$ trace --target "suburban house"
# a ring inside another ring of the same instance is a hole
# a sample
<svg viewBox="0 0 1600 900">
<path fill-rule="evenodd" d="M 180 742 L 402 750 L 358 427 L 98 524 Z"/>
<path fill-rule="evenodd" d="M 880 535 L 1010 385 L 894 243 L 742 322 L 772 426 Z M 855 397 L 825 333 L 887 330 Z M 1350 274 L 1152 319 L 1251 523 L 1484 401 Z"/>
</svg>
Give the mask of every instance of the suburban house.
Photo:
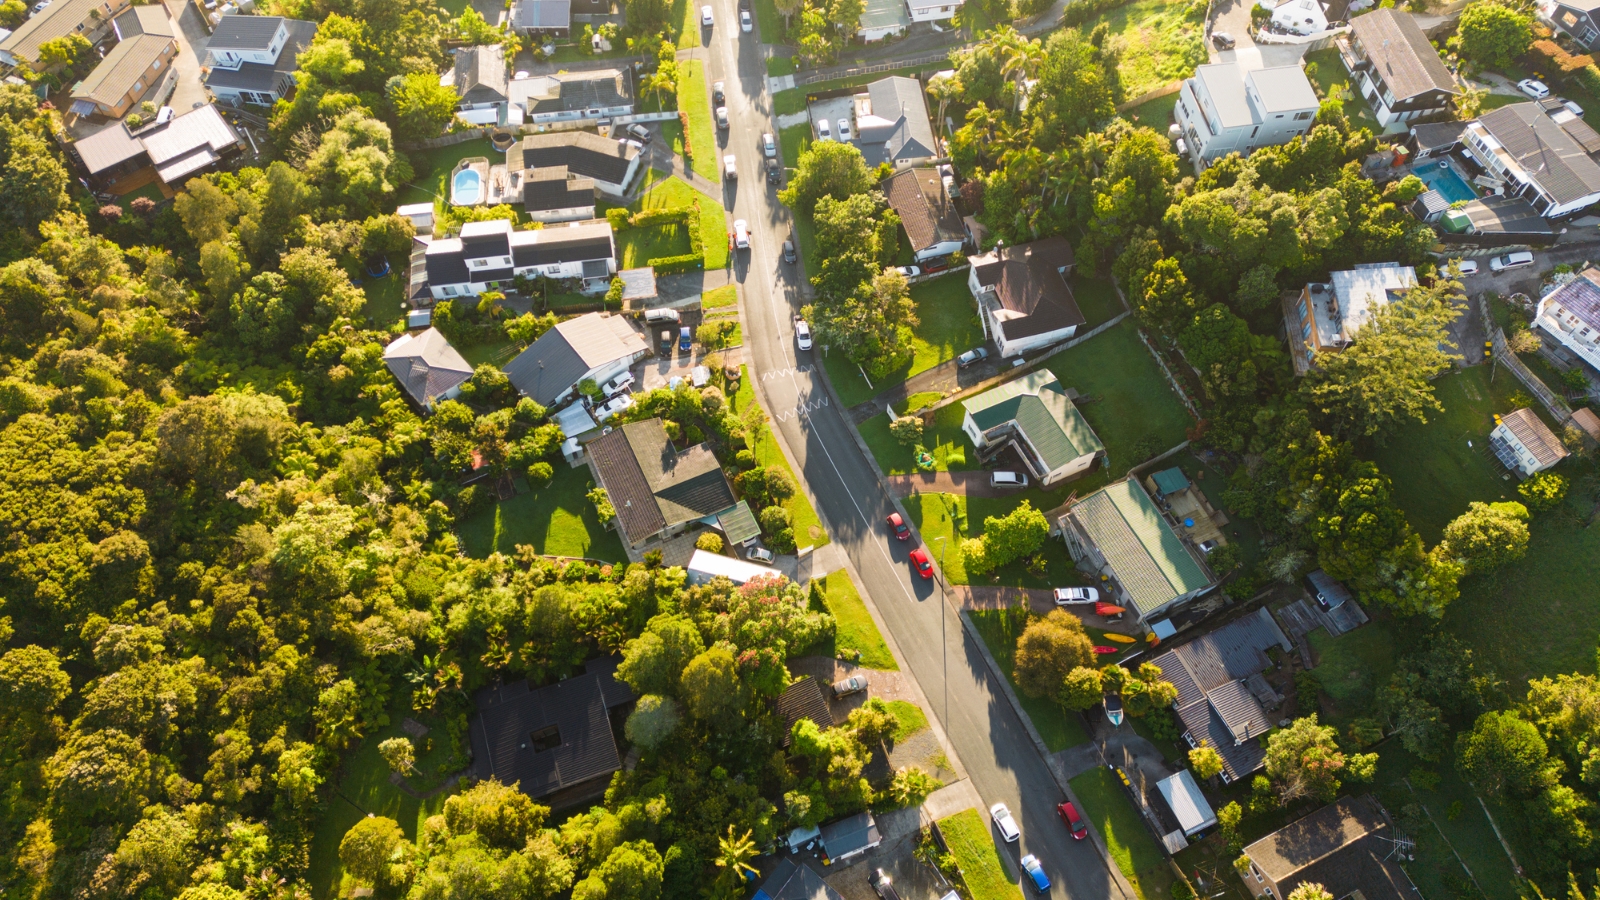
<svg viewBox="0 0 1600 900">
<path fill-rule="evenodd" d="M 492 112 L 494 117 L 474 116 L 467 118 L 477 124 L 504 124 L 505 109 L 509 98 L 509 82 L 503 45 L 497 43 L 459 48 L 454 51 L 454 63 L 451 70 L 440 76 L 441 84 L 454 88 L 458 99 L 457 112 Z"/>
<path fill-rule="evenodd" d="M 638 172 L 642 155 L 637 147 L 624 142 L 608 139 L 588 131 L 570 131 L 525 136 L 507 151 L 505 167 L 511 174 L 524 173 L 528 170 L 564 167 L 569 178 L 588 178 L 601 193 L 614 199 L 621 199 Z"/>
<path fill-rule="evenodd" d="M 1545 295 L 1538 304 L 1533 326 L 1545 340 L 1545 346 L 1569 364 L 1583 363 L 1593 370 L 1600 371 L 1600 270 L 1589 267 L 1572 280 Z"/>
<path fill-rule="evenodd" d="M 1374 311 L 1394 300 L 1418 283 L 1414 268 L 1393 263 L 1357 264 L 1353 270 L 1330 273 L 1330 282 L 1307 284 L 1299 294 L 1284 299 L 1283 306 L 1286 331 L 1296 372 L 1304 376 L 1314 364 L 1316 354 L 1342 349 L 1355 341 L 1360 330 L 1372 321 Z"/>
<path fill-rule="evenodd" d="M 1328 29 L 1327 14 L 1319 0 L 1288 0 L 1272 10 L 1270 23 L 1282 32 L 1302 36 L 1317 34 Z"/>
<path fill-rule="evenodd" d="M 523 792 L 534 798 L 556 797 L 549 804 L 560 808 L 604 792 L 612 774 L 623 767 L 615 736 L 634 697 L 628 684 L 615 678 L 616 656 L 588 661 L 584 673 L 541 687 L 533 687 L 527 679 L 481 689 L 473 697 L 474 714 L 469 727 L 472 756 L 472 776 L 479 781 L 495 779 L 504 784 L 517 784 Z"/>
<path fill-rule="evenodd" d="M 964 412 L 962 428 L 977 449 L 980 460 L 992 456 L 1009 446 L 1015 449 L 1031 475 L 1042 486 L 1049 486 L 1090 471 L 1106 450 L 1053 372 L 1042 368 L 962 401 Z"/>
<path fill-rule="evenodd" d="M 1412 120 L 1446 114 L 1454 97 L 1460 93 L 1453 77 L 1426 36 L 1408 12 L 1382 7 L 1350 19 L 1351 34 L 1335 40 L 1345 67 L 1372 109 L 1378 124 L 1390 133 L 1405 131 Z"/>
<path fill-rule="evenodd" d="M 505 366 L 504 370 L 514 387 L 522 394 L 547 407 L 555 406 L 572 396 L 577 385 L 586 378 L 602 383 L 620 374 L 649 351 L 648 338 L 633 327 L 624 316 L 602 313 L 589 313 L 559 323 L 540 337 Z"/>
<path fill-rule="evenodd" d="M 618 530 L 635 555 L 683 531 L 696 522 L 709 522 L 736 503 L 732 488 L 708 444 L 701 443 L 680 451 L 673 445 L 659 417 L 616 427 L 585 445 L 598 486 L 604 488 L 615 511 Z"/>
<path fill-rule="evenodd" d="M 1553 467 L 1568 455 L 1568 451 L 1557 436 L 1531 409 L 1522 408 L 1497 417 L 1497 425 L 1490 433 L 1489 442 L 1496 456 L 1506 467 L 1524 478 Z"/>
<path fill-rule="evenodd" d="M 461 385 L 472 377 L 473 369 L 438 330 L 430 327 L 424 331 L 407 333 L 398 337 L 385 348 L 383 356 L 387 366 L 410 396 L 423 408 L 431 409 L 436 402 L 453 398 L 459 394 Z"/>
<path fill-rule="evenodd" d="M 864 7 L 858 18 L 858 35 L 862 40 L 870 42 L 904 34 L 909 26 L 911 20 L 905 0 L 864 0 Z"/>
<path fill-rule="evenodd" d="M 424 255 L 424 268 L 430 292 L 435 300 L 476 295 L 486 290 L 508 288 L 516 276 L 534 277 L 541 275 L 557 280 L 580 279 L 583 290 L 604 290 L 616 268 L 615 251 L 611 226 L 605 221 L 570 223 L 556 227 L 513 232 L 510 220 L 500 219 L 463 224 L 459 237 L 429 240 Z"/>
<path fill-rule="evenodd" d="M 854 95 L 855 144 L 861 150 L 865 163 L 871 168 L 887 161 L 897 169 L 928 164 L 939 155 L 925 100 L 922 84 L 915 79 L 899 76 L 891 76 L 868 84 L 865 92 Z"/>
<path fill-rule="evenodd" d="M 927 22 L 951 19 L 962 6 L 962 0 L 906 0 L 912 22 Z"/>
<path fill-rule="evenodd" d="M 1560 217 L 1575 213 L 1600 200 L 1600 166 L 1588 155 L 1581 143 L 1537 103 L 1525 101 L 1496 109 L 1469 123 L 1464 136 L 1464 150 L 1495 179 L 1502 183 L 1502 195 L 1526 198 L 1546 217 Z"/>
<path fill-rule="evenodd" d="M 900 217 L 917 262 L 948 256 L 964 247 L 965 235 L 960 216 L 946 192 L 938 171 L 932 168 L 913 168 L 892 174 L 882 185 L 889 204 Z"/>
<path fill-rule="evenodd" d="M 795 679 L 774 702 L 774 709 L 777 716 L 784 724 L 782 745 L 787 748 L 790 744 L 794 724 L 802 719 L 809 719 L 821 729 L 831 728 L 834 722 L 827 696 L 828 688 L 814 676 L 800 676 Z"/>
<path fill-rule="evenodd" d="M 42 9 L 38 9 L 0 41 L 0 63 L 10 66 L 28 65 L 35 71 L 43 72 L 47 67 L 38 61 L 38 49 L 42 45 L 56 39 L 75 34 L 82 35 L 92 44 L 97 43 L 111 32 L 113 21 L 131 7 L 128 0 L 55 0 Z"/>
<path fill-rule="evenodd" d="M 528 169 L 511 176 L 515 181 L 525 210 L 532 220 L 548 223 L 595 219 L 596 201 L 596 188 L 593 178 L 570 176 L 565 166 Z"/>
<path fill-rule="evenodd" d="M 97 115 L 119 119 L 130 112 L 147 92 L 163 82 L 177 53 L 176 27 L 168 17 L 163 4 L 129 8 L 112 22 L 119 40 L 87 77 L 72 87 L 70 113 L 82 116 Z"/>
<path fill-rule="evenodd" d="M 516 0 L 511 7 L 510 24 L 514 31 L 529 35 L 565 38 L 571 33 L 572 0 Z"/>
<path fill-rule="evenodd" d="M 786 856 L 781 858 L 772 872 L 756 891 L 752 900 L 843 900 L 842 895 L 824 881 L 820 875 L 800 858 Z"/>
<path fill-rule="evenodd" d="M 288 96 L 293 89 L 299 54 L 310 45 L 317 31 L 316 23 L 273 16 L 260 16 L 235 13 L 222 16 L 206 46 L 207 56 L 205 84 L 218 99 L 235 107 L 244 104 L 269 105 Z"/>
<path fill-rule="evenodd" d="M 1284 827 L 1245 847 L 1244 854 L 1250 866 L 1239 875 L 1255 897 L 1285 900 L 1299 885 L 1316 884 L 1335 898 L 1359 897 L 1363 900 L 1414 900 L 1421 896 L 1400 863 L 1395 844 L 1396 836 L 1384 810 L 1369 794 L 1353 798 L 1343 798 Z"/>
<path fill-rule="evenodd" d="M 1068 340 L 1086 321 L 1067 282 L 1075 264 L 1074 250 L 1064 237 L 1054 236 L 1012 247 L 998 245 L 990 252 L 969 257 L 968 288 L 975 300 L 985 335 L 996 344 L 1002 357 L 1010 357 Z"/>
<path fill-rule="evenodd" d="M 826 865 L 835 865 L 860 855 L 881 844 L 881 833 L 871 812 L 865 811 L 821 826 L 820 841 Z"/>
<path fill-rule="evenodd" d="M 1230 153 L 1246 155 L 1258 147 L 1283 144 L 1309 130 L 1321 103 L 1303 70 L 1297 65 L 1248 70 L 1232 62 L 1202 65 L 1182 84 L 1175 114 L 1192 160 L 1201 168 Z"/>
<path fill-rule="evenodd" d="M 1600 0 L 1546 0 L 1538 5 L 1543 16 L 1582 45 L 1590 50 L 1600 48 Z"/>
<path fill-rule="evenodd" d="M 1109 577 L 1106 589 L 1112 602 L 1127 607 L 1145 622 L 1209 591 L 1217 580 L 1183 541 L 1136 479 L 1125 478 L 1072 503 L 1056 523 L 1071 555 L 1080 569 Z"/>
<path fill-rule="evenodd" d="M 1260 608 L 1204 635 L 1148 660 L 1160 668 L 1163 677 L 1177 688 L 1178 697 L 1174 704 L 1189 747 L 1212 746 L 1223 759 L 1222 779 L 1227 782 L 1245 778 L 1265 764 L 1265 750 L 1260 739 L 1282 715 L 1270 716 L 1267 709 L 1277 709 L 1283 700 L 1261 674 L 1274 666 L 1267 652 L 1274 647 L 1288 654 L 1294 647 L 1267 609 Z"/>
<path fill-rule="evenodd" d="M 208 104 L 172 117 L 166 121 L 142 126 L 136 132 L 124 122 L 118 122 L 72 144 L 69 149 L 75 154 L 92 184 L 100 187 L 152 166 L 162 184 L 178 187 L 187 179 L 242 151 L 245 142 L 213 105 Z"/>
<path fill-rule="evenodd" d="M 510 102 L 515 109 L 513 116 L 534 124 L 578 121 L 591 122 L 634 113 L 634 103 L 629 73 L 618 69 L 601 69 L 577 72 L 537 75 L 511 81 L 507 89 Z"/>
</svg>

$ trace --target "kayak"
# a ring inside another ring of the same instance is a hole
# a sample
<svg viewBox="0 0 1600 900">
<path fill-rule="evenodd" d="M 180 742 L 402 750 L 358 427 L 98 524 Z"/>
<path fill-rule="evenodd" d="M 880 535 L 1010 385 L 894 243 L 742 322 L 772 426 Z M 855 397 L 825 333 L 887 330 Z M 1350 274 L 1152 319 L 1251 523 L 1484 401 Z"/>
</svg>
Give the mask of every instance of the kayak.
<svg viewBox="0 0 1600 900">
<path fill-rule="evenodd" d="M 1095 609 L 1096 614 L 1105 617 L 1118 616 L 1125 612 L 1125 608 L 1111 604 L 1102 602 L 1096 602 Z"/>
<path fill-rule="evenodd" d="M 1131 636 L 1114 633 L 1107 633 L 1102 636 L 1107 640 L 1120 643 L 1135 643 L 1137 639 Z"/>
<path fill-rule="evenodd" d="M 1097 645 L 1093 647 L 1094 653 L 1103 655 L 1114 654 L 1122 652 L 1122 648 Z"/>
<path fill-rule="evenodd" d="M 1151 633 L 1146 636 L 1146 640 L 1151 646 L 1155 646 L 1159 644 L 1161 640 L 1159 636 L 1153 633 Z"/>
</svg>

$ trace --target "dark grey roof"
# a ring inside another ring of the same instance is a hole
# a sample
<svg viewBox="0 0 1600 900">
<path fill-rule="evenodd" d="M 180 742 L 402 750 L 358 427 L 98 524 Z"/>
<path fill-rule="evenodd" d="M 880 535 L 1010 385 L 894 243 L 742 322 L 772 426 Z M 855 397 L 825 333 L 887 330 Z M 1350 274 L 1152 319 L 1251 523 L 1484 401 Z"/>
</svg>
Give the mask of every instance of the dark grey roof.
<svg viewBox="0 0 1600 900">
<path fill-rule="evenodd" d="M 1341 899 L 1357 892 L 1366 900 L 1416 900 L 1416 889 L 1394 856 L 1394 845 L 1389 839 L 1390 825 L 1380 806 L 1369 796 L 1341 799 L 1245 847 L 1245 853 L 1277 886 L 1281 895 L 1286 897 L 1301 884 L 1319 884 L 1334 897 Z"/>
<path fill-rule="evenodd" d="M 1235 744 L 1232 730 L 1221 719 L 1209 700 L 1203 698 L 1178 707 L 1178 715 L 1184 729 L 1195 744 L 1210 746 L 1217 750 L 1224 763 L 1224 771 L 1230 780 L 1238 780 L 1264 766 L 1266 752 L 1260 741 L 1254 739 Z"/>
<path fill-rule="evenodd" d="M 1471 223 L 1473 232 L 1484 233 L 1526 234 L 1549 237 L 1555 234 L 1553 226 L 1532 204 L 1523 198 L 1485 197 L 1467 203 L 1462 209 Z"/>
<path fill-rule="evenodd" d="M 1557 0 L 1557 5 L 1570 8 L 1585 13 L 1590 13 L 1600 8 L 1600 0 Z"/>
<path fill-rule="evenodd" d="M 459 236 L 463 249 L 463 257 L 469 259 L 491 256 L 507 256 L 510 252 L 511 221 L 504 219 L 465 223 L 462 227 Z"/>
<path fill-rule="evenodd" d="M 479 102 L 502 101 L 507 98 L 508 82 L 503 44 L 487 44 L 455 50 L 454 84 L 458 97 L 467 102 Z"/>
<path fill-rule="evenodd" d="M 1083 324 L 1086 320 L 1075 300 L 1062 269 L 1074 265 L 1075 257 L 1072 247 L 1064 237 L 1054 236 L 1000 250 L 972 259 L 980 285 L 995 288 L 995 300 L 1005 309 L 1017 315 L 1005 319 L 1003 326 L 1006 338 L 1013 340 Z"/>
<path fill-rule="evenodd" d="M 1414 125 L 1410 131 L 1420 150 L 1429 150 L 1449 147 L 1460 142 L 1467 125 L 1465 121 L 1449 121 Z"/>
<path fill-rule="evenodd" d="M 1343 583 L 1333 578 L 1320 568 L 1311 572 L 1306 576 L 1313 586 L 1328 602 L 1329 608 L 1335 608 L 1352 599 L 1353 595 Z"/>
<path fill-rule="evenodd" d="M 536 243 L 515 242 L 512 249 L 515 268 L 530 266 L 611 258 L 613 250 L 609 227 L 603 221 L 599 226 L 576 229 L 553 227 L 537 230 L 540 238 Z"/>
<path fill-rule="evenodd" d="M 589 371 L 589 367 L 559 329 L 551 328 L 503 368 L 515 389 L 546 407 L 570 388 Z"/>
<path fill-rule="evenodd" d="M 787 857 L 780 860 L 772 872 L 756 892 L 751 900 L 843 900 L 842 896 L 825 882 L 822 877 L 802 861 Z"/>
<path fill-rule="evenodd" d="M 589 73 L 584 76 L 560 76 L 560 100 L 563 110 L 578 110 L 596 107 L 610 107 L 629 104 L 630 100 L 626 93 L 626 76 L 618 70 L 607 70 L 602 73 Z"/>
<path fill-rule="evenodd" d="M 666 527 L 678 525 L 726 510 L 735 504 L 732 489 L 712 451 L 704 443 L 679 451 L 673 446 L 659 417 L 638 422 L 628 423 L 595 440 L 586 446 L 628 541 L 637 544 Z"/>
<path fill-rule="evenodd" d="M 1436 190 L 1428 190 L 1421 193 L 1413 203 L 1413 212 L 1423 218 L 1429 219 L 1450 209 L 1453 204 Z"/>
<path fill-rule="evenodd" d="M 837 859 L 854 854 L 881 843 L 881 834 L 870 812 L 862 812 L 855 815 L 822 826 L 820 838 L 829 858 Z"/>
<path fill-rule="evenodd" d="M 805 676 L 794 681 L 776 701 L 776 713 L 784 721 L 783 747 L 789 747 L 793 725 L 801 719 L 808 719 L 821 728 L 825 729 L 834 725 L 824 686 L 815 677 Z"/>
<path fill-rule="evenodd" d="M 525 208 L 531 212 L 593 206 L 595 202 L 595 186 L 592 177 L 570 177 L 565 166 L 526 170 L 522 192 Z"/>
<path fill-rule="evenodd" d="M 1352 31 L 1376 71 L 1398 100 L 1403 100 L 1436 90 L 1454 94 L 1459 92 L 1451 75 L 1434 48 L 1410 14 L 1396 9 L 1384 8 L 1373 10 L 1349 20 Z"/>
<path fill-rule="evenodd" d="M 273 64 L 244 62 L 236 70 L 211 66 L 204 79 L 207 87 L 266 92 L 275 91 L 285 75 L 296 72 L 298 56 L 313 42 L 318 27 L 315 23 L 290 19 L 288 23 L 288 35 L 284 45 Z"/>
<path fill-rule="evenodd" d="M 223 15 L 207 42 L 207 48 L 247 50 L 264 50 L 269 48 L 272 40 L 284 19 L 277 16 L 264 16 L 236 13 Z"/>
<path fill-rule="evenodd" d="M 1266 733 L 1271 726 L 1259 701 L 1240 681 L 1225 682 L 1206 693 L 1218 715 L 1232 734 L 1233 742 L 1237 743 L 1258 738 Z"/>
<path fill-rule="evenodd" d="M 938 171 L 928 167 L 919 167 L 898 172 L 884 181 L 883 185 L 889 204 L 899 214 L 914 251 L 919 251 L 947 241 L 964 241 L 965 235 L 960 216 L 947 195 Z"/>
<path fill-rule="evenodd" d="M 424 265 L 428 282 L 434 285 L 449 285 L 469 283 L 472 279 L 465 258 L 460 252 L 434 252 L 425 254 Z"/>
<path fill-rule="evenodd" d="M 610 710 L 633 700 L 631 688 L 614 677 L 616 658 L 590 661 L 584 674 L 539 688 L 531 688 L 527 680 L 482 689 L 473 697 L 476 714 L 470 726 L 474 776 L 479 779 L 495 778 L 505 784 L 519 783 L 522 791 L 535 798 L 615 771 L 622 766 L 609 716 Z M 543 732 L 540 738 L 559 742 L 554 748 L 539 751 L 534 748 L 534 734 Z"/>
<path fill-rule="evenodd" d="M 915 79 L 899 76 L 891 76 L 868 84 L 867 90 L 872 106 L 872 116 L 896 124 L 895 128 L 885 136 L 873 138 L 885 141 L 885 155 L 889 160 L 914 159 L 936 156 L 936 144 L 921 83 Z M 869 140 L 861 136 L 860 141 L 864 143 Z"/>
<path fill-rule="evenodd" d="M 1519 164 L 1561 205 L 1600 191 L 1600 168 L 1571 136 L 1531 101 L 1505 106 L 1482 115 L 1478 120 Z"/>
<path fill-rule="evenodd" d="M 591 132 L 576 131 L 525 136 L 521 142 L 512 146 L 507 154 L 508 170 L 519 171 L 530 168 L 565 167 L 570 175 L 587 177 L 613 184 L 620 184 L 638 151 L 625 143 L 601 137 Z"/>
<path fill-rule="evenodd" d="M 426 331 L 402 335 L 387 346 L 384 352 L 385 363 L 409 394 L 421 405 L 429 405 L 438 397 L 457 387 L 472 377 L 473 369 L 438 330 L 430 327 Z"/>
</svg>

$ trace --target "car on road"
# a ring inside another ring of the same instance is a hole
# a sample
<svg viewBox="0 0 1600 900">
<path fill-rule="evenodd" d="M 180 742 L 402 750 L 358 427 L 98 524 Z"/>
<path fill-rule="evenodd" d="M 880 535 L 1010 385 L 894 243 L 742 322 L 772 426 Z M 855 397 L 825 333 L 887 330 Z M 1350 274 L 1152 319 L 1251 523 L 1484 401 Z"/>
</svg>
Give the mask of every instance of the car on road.
<svg viewBox="0 0 1600 900">
<path fill-rule="evenodd" d="M 625 391 L 635 383 L 635 378 L 631 372 L 624 372 L 604 385 L 603 390 L 605 396 L 609 397 Z"/>
<path fill-rule="evenodd" d="M 1053 589 L 1053 599 L 1058 606 L 1063 605 L 1093 603 L 1098 602 L 1100 598 L 1098 590 L 1092 587 L 1065 587 Z"/>
<path fill-rule="evenodd" d="M 998 470 L 991 473 L 991 487 L 1009 487 L 1020 488 L 1027 487 L 1029 481 L 1027 475 L 1020 472 L 1005 470 Z"/>
<path fill-rule="evenodd" d="M 627 126 L 626 131 L 632 137 L 643 143 L 648 143 L 652 140 L 653 134 L 648 128 L 641 124 L 635 123 Z"/>
<path fill-rule="evenodd" d="M 958 368 L 965 368 L 974 364 L 987 358 L 988 354 L 986 348 L 979 347 L 970 350 L 959 355 L 956 360 Z"/>
<path fill-rule="evenodd" d="M 898 273 L 907 278 L 917 277 L 922 274 L 921 268 L 916 266 L 900 266 L 895 268 Z"/>
<path fill-rule="evenodd" d="M 1449 261 L 1448 265 L 1453 265 L 1461 276 L 1474 275 L 1479 272 L 1479 264 L 1476 260 L 1464 259 L 1455 259 Z"/>
<path fill-rule="evenodd" d="M 784 263 L 793 265 L 797 260 L 794 244 L 792 240 L 785 240 L 782 249 Z"/>
<path fill-rule="evenodd" d="M 1029 877 L 1037 893 L 1043 894 L 1048 893 L 1051 887 L 1051 883 L 1041 864 L 1035 855 L 1029 854 L 1021 857 L 1020 864 Z"/>
<path fill-rule="evenodd" d="M 762 133 L 760 140 L 760 144 L 763 155 L 768 158 L 775 158 L 777 154 L 777 146 L 773 133 Z"/>
<path fill-rule="evenodd" d="M 721 81 L 713 82 L 713 104 L 716 106 L 722 106 L 726 104 L 725 83 Z"/>
<path fill-rule="evenodd" d="M 833 140 L 830 123 L 825 119 L 819 119 L 817 122 L 817 140 L 820 142 Z"/>
<path fill-rule="evenodd" d="M 749 548 L 746 553 L 746 559 L 768 564 L 774 561 L 775 557 L 772 551 L 764 547 L 757 546 Z"/>
<path fill-rule="evenodd" d="M 750 234 L 748 224 L 746 220 L 740 219 L 734 222 L 735 245 L 737 249 L 746 250 L 750 248 Z M 730 174 L 731 172 L 731 161 L 730 163 Z"/>
<path fill-rule="evenodd" d="M 596 421 L 604 422 L 614 415 L 632 406 L 634 401 L 630 394 L 620 394 L 594 410 Z"/>
<path fill-rule="evenodd" d="M 1087 824 L 1071 801 L 1059 803 L 1057 807 L 1058 814 L 1074 839 L 1083 840 L 1088 834 Z"/>
<path fill-rule="evenodd" d="M 726 131 L 729 127 L 728 111 L 726 106 L 718 106 L 715 110 L 715 119 L 717 128 Z"/>
<path fill-rule="evenodd" d="M 1531 98 L 1536 100 L 1545 98 L 1550 94 L 1550 90 L 1543 82 L 1533 79 L 1525 79 L 1517 83 L 1518 89 L 1523 93 Z"/>
<path fill-rule="evenodd" d="M 1020 837 L 1020 831 L 1007 806 L 1003 803 L 997 803 L 990 807 L 991 819 L 1003 838 L 1008 843 L 1013 843 L 1018 841 Z"/>
<path fill-rule="evenodd" d="M 839 142 L 849 142 L 852 138 L 850 123 L 849 119 L 845 118 L 837 119 L 838 137 Z"/>
<path fill-rule="evenodd" d="M 727 180 L 737 180 L 736 158 L 733 154 L 723 156 L 724 175 Z"/>
<path fill-rule="evenodd" d="M 910 530 L 900 513 L 894 512 L 889 515 L 886 520 L 889 527 L 893 535 L 899 540 L 904 541 L 908 539 L 910 535 Z"/>
<path fill-rule="evenodd" d="M 703 5 L 701 8 L 701 23 L 703 27 L 709 28 L 714 26 L 713 11 L 711 5 Z"/>
<path fill-rule="evenodd" d="M 1491 258 L 1489 262 L 1490 271 L 1497 273 L 1511 269 L 1534 265 L 1535 259 L 1531 251 L 1516 251 Z"/>
<path fill-rule="evenodd" d="M 776 159 L 768 158 L 764 163 L 766 175 L 766 179 L 768 183 L 781 185 L 782 171 L 781 167 Z"/>
<path fill-rule="evenodd" d="M 802 350 L 810 350 L 813 346 L 812 334 L 808 324 L 802 319 L 797 319 L 795 323 L 795 333 L 798 347 Z"/>
<path fill-rule="evenodd" d="M 918 547 L 909 553 L 909 558 L 919 575 L 924 579 L 931 579 L 933 574 L 931 558 L 925 547 Z"/>
<path fill-rule="evenodd" d="M 689 352 L 692 348 L 692 334 L 689 326 L 684 326 L 680 328 L 679 339 L 679 350 L 685 352 Z"/>
<path fill-rule="evenodd" d="M 753 31 L 753 21 L 749 11 L 740 10 L 740 27 L 742 32 L 749 33 Z"/>
<path fill-rule="evenodd" d="M 882 900 L 900 900 L 900 896 L 894 887 L 891 878 L 880 868 L 874 870 L 869 878 L 869 883 L 876 895 Z"/>
<path fill-rule="evenodd" d="M 832 686 L 833 696 L 838 698 L 866 690 L 868 686 L 868 678 L 862 674 L 857 674 L 836 682 Z"/>
<path fill-rule="evenodd" d="M 1235 39 L 1229 34 L 1225 32 L 1214 32 L 1212 35 L 1212 42 L 1215 48 L 1219 50 L 1229 50 L 1235 47 Z"/>
</svg>

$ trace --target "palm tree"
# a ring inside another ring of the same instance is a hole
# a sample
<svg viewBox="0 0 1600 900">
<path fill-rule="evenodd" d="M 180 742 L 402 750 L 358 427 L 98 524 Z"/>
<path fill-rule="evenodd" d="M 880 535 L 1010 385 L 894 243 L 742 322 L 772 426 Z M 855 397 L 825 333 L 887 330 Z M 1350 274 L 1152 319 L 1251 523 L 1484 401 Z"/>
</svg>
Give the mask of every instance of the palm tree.
<svg viewBox="0 0 1600 900">
<path fill-rule="evenodd" d="M 735 838 L 732 824 L 728 824 L 727 836 L 719 839 L 719 854 L 715 861 L 716 866 L 734 874 L 739 880 L 748 875 L 756 875 L 758 871 L 747 863 L 758 854 L 758 848 L 752 837 L 752 833 L 749 829 L 741 836 Z"/>
<path fill-rule="evenodd" d="M 936 130 L 944 124 L 948 104 L 959 92 L 959 86 L 954 76 L 949 76 L 930 80 L 927 89 L 928 94 L 938 101 L 938 112 L 936 120 Z"/>
<path fill-rule="evenodd" d="M 1002 77 L 1015 78 L 1017 102 L 1016 111 L 1020 113 L 1025 95 L 1024 82 L 1033 76 L 1045 57 L 1043 49 L 1038 41 L 1026 38 L 1007 26 L 997 28 L 994 37 L 994 45 L 1002 60 Z"/>
</svg>

